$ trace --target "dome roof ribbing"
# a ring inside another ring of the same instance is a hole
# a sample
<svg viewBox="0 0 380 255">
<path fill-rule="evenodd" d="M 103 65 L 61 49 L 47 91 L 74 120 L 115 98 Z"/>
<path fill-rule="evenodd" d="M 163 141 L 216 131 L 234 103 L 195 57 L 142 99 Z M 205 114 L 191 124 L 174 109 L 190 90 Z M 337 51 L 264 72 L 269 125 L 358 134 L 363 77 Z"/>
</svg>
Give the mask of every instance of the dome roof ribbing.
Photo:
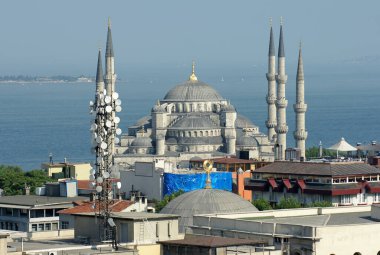
<svg viewBox="0 0 380 255">
<path fill-rule="evenodd" d="M 138 137 L 132 141 L 131 146 L 132 147 L 153 147 L 152 144 L 152 139 L 148 137 Z"/>
<path fill-rule="evenodd" d="M 192 225 L 193 221 L 193 215 L 202 214 L 229 213 L 233 213 L 252 212 L 258 210 L 250 202 L 245 200 L 241 197 L 231 192 L 215 189 L 200 189 L 188 192 L 181 195 L 170 202 L 161 210 L 161 213 L 181 215 L 179 226 L 180 232 L 184 232 L 185 228 Z"/>
<path fill-rule="evenodd" d="M 223 100 L 222 96 L 213 88 L 209 85 L 203 82 L 196 80 L 189 80 L 172 88 L 165 96 L 163 101 L 218 101 Z"/>
<path fill-rule="evenodd" d="M 237 146 L 252 147 L 258 147 L 258 141 L 253 137 L 244 135 L 237 138 L 236 143 Z"/>
<path fill-rule="evenodd" d="M 214 129 L 218 127 L 208 116 L 193 116 L 189 115 L 191 116 L 186 116 L 176 121 L 170 128 L 177 129 Z"/>
</svg>

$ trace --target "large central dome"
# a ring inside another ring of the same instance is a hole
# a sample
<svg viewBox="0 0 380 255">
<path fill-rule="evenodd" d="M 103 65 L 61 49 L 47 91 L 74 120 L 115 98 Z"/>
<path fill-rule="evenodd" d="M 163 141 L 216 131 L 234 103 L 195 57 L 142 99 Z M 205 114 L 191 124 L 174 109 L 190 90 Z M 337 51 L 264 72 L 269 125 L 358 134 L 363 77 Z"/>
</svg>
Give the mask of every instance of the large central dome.
<svg viewBox="0 0 380 255">
<path fill-rule="evenodd" d="M 218 101 L 223 100 L 222 96 L 214 89 L 209 85 L 203 82 L 196 80 L 190 80 L 176 86 L 169 91 L 164 98 L 164 101 Z"/>
</svg>

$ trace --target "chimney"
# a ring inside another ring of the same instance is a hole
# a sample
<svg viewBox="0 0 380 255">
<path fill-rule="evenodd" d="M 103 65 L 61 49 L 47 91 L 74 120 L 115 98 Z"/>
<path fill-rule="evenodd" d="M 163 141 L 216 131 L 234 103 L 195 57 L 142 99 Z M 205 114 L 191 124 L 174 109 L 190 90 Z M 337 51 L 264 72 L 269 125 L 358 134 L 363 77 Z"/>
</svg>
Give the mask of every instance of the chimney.
<svg viewBox="0 0 380 255">
<path fill-rule="evenodd" d="M 28 195 L 29 197 L 30 193 L 30 186 L 27 186 L 25 183 L 24 190 L 24 195 Z"/>
</svg>

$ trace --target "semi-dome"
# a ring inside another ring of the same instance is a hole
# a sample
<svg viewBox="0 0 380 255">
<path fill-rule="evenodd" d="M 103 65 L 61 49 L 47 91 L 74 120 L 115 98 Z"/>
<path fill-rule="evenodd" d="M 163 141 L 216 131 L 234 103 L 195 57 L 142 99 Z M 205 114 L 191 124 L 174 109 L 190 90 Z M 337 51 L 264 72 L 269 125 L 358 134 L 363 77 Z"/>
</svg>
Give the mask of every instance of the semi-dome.
<svg viewBox="0 0 380 255">
<path fill-rule="evenodd" d="M 148 137 L 138 137 L 132 141 L 131 146 L 132 147 L 153 147 L 152 144 L 152 139 Z"/>
<path fill-rule="evenodd" d="M 255 138 L 251 136 L 244 135 L 239 137 L 238 137 L 236 141 L 236 145 L 238 146 L 249 147 L 257 147 L 259 146 L 258 142 Z"/>
<path fill-rule="evenodd" d="M 255 125 L 247 118 L 246 117 L 239 114 L 238 114 L 236 119 L 235 122 L 235 126 L 238 128 L 257 128 L 257 126 Z"/>
<path fill-rule="evenodd" d="M 193 225 L 193 215 L 201 214 L 230 213 L 252 212 L 258 210 L 250 202 L 245 200 L 241 197 L 231 192 L 217 189 L 200 189 L 188 192 L 181 195 L 170 202 L 159 212 L 163 213 L 180 215 L 179 228 L 180 232 L 184 232 L 186 227 Z"/>
<path fill-rule="evenodd" d="M 163 101 L 218 101 L 223 100 L 222 96 L 213 88 L 209 85 L 203 82 L 196 80 L 189 80 L 172 88 L 165 96 Z"/>
<path fill-rule="evenodd" d="M 177 120 L 170 128 L 177 129 L 213 129 L 219 127 L 207 116 L 194 116 L 188 115 L 190 116 L 185 116 Z"/>
</svg>

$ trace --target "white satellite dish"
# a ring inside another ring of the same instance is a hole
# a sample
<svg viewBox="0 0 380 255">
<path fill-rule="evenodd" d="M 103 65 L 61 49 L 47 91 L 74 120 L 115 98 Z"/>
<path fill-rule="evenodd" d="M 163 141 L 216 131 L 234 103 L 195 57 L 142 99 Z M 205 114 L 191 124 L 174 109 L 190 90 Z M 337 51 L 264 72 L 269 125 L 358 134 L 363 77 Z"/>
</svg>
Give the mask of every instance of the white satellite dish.
<svg viewBox="0 0 380 255">
<path fill-rule="evenodd" d="M 122 130 L 119 128 L 116 129 L 116 134 L 119 135 L 122 133 Z"/>
<path fill-rule="evenodd" d="M 99 145 L 100 142 L 101 144 L 103 140 L 101 136 L 97 136 L 99 137 L 96 137 L 96 141 Z"/>
<path fill-rule="evenodd" d="M 108 143 L 102 142 L 100 146 L 102 149 L 107 149 L 108 145 L 106 144 Z"/>
<path fill-rule="evenodd" d="M 120 112 L 122 110 L 121 106 L 117 105 L 115 108 L 116 113 L 117 112 Z"/>
<path fill-rule="evenodd" d="M 117 92 L 113 92 L 112 97 L 114 98 L 112 99 L 116 99 L 115 100 L 119 98 L 119 94 Z"/>
<path fill-rule="evenodd" d="M 115 101 L 115 105 L 118 106 L 120 106 L 122 102 L 120 99 L 116 99 Z"/>
<path fill-rule="evenodd" d="M 117 188 L 120 189 L 121 187 L 121 182 L 117 182 Z"/>
<path fill-rule="evenodd" d="M 103 178 L 99 176 L 99 178 L 98 176 L 96 180 L 97 182 L 98 183 L 103 183 Z"/>
<path fill-rule="evenodd" d="M 111 227 L 115 227 L 117 225 L 113 222 L 115 221 L 111 218 L 108 218 L 107 223 L 108 221 L 108 223 Z"/>
<path fill-rule="evenodd" d="M 105 124 L 106 124 L 107 127 L 111 127 L 112 126 L 112 122 L 109 120 L 107 120 Z"/>
<path fill-rule="evenodd" d="M 99 194 L 102 190 L 102 186 L 97 186 L 96 189 L 96 190 Z"/>
<path fill-rule="evenodd" d="M 120 118 L 116 116 L 114 119 L 114 121 L 117 125 L 120 121 Z"/>
<path fill-rule="evenodd" d="M 108 113 L 112 112 L 112 107 L 108 105 L 108 107 L 107 105 L 105 109 L 106 111 Z"/>
<path fill-rule="evenodd" d="M 91 169 L 90 172 L 93 176 L 96 172 L 96 170 L 95 169 Z"/>
<path fill-rule="evenodd" d="M 96 186 L 96 183 L 95 182 L 91 182 L 91 186 L 94 187 Z"/>
<path fill-rule="evenodd" d="M 94 104 L 93 100 L 92 102 L 91 100 L 89 103 L 90 106 L 93 106 Z"/>
<path fill-rule="evenodd" d="M 108 172 L 104 172 L 103 175 L 103 177 L 107 179 L 108 177 L 109 179 L 110 175 Z"/>
<path fill-rule="evenodd" d="M 89 175 L 89 180 L 94 181 L 95 179 L 94 175 L 90 174 L 92 175 Z"/>
<path fill-rule="evenodd" d="M 110 96 L 106 96 L 104 100 L 106 104 L 109 104 L 111 101 L 111 97 Z"/>
<path fill-rule="evenodd" d="M 117 144 L 121 141 L 120 140 L 117 136 L 114 140 L 115 144 Z"/>
<path fill-rule="evenodd" d="M 90 130 L 95 131 L 97 128 L 97 124 L 96 123 L 92 123 L 91 126 Z"/>
</svg>

